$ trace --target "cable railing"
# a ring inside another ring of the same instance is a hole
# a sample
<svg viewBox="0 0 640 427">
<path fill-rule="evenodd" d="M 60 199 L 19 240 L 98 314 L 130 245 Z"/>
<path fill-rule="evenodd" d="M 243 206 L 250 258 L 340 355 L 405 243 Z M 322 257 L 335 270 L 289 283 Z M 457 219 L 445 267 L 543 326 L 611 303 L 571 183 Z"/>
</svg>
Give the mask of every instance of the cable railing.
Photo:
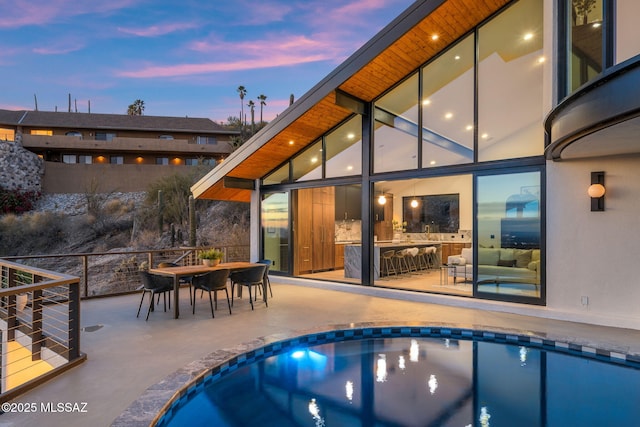
<svg viewBox="0 0 640 427">
<path fill-rule="evenodd" d="M 1 356 L 0 369 L 0 402 L 4 403 L 32 388 L 85 360 L 86 356 L 80 351 L 80 279 L 76 276 L 63 274 L 0 259 L 0 352 Z"/>
<path fill-rule="evenodd" d="M 193 265 L 201 262 L 197 255 L 202 251 L 212 247 L 171 248 L 155 250 L 115 251 L 103 252 L 18 256 L 3 258 L 29 266 L 80 277 L 80 298 L 87 298 L 120 295 L 137 291 L 141 285 L 138 272 L 142 268 L 155 267 L 161 262 L 174 262 L 180 265 Z M 250 257 L 250 247 L 246 245 L 215 246 L 223 252 L 223 262 L 249 261 Z"/>
</svg>

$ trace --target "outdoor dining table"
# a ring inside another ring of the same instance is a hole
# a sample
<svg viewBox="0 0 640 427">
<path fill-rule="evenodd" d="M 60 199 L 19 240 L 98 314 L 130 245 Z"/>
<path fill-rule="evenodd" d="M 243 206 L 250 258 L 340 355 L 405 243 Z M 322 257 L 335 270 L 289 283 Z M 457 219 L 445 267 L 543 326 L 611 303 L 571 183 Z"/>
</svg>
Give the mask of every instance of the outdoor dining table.
<svg viewBox="0 0 640 427">
<path fill-rule="evenodd" d="M 174 318 L 179 318 L 179 296 L 180 278 L 202 274 L 212 271 L 223 269 L 228 269 L 232 272 L 244 270 L 249 268 L 264 265 L 262 264 L 247 262 L 229 262 L 227 263 L 221 263 L 215 266 L 195 265 L 188 266 L 166 267 L 149 269 L 149 273 L 164 276 L 173 277 L 174 295 Z M 266 300 L 266 284 L 263 282 L 263 295 Z"/>
</svg>

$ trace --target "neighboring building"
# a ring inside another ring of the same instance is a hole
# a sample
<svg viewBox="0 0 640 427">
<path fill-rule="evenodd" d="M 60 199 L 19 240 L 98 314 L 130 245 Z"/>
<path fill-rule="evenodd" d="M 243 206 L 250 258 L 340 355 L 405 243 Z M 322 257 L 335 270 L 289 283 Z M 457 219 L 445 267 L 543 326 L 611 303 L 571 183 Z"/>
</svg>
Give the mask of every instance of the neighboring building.
<svg viewBox="0 0 640 427">
<path fill-rule="evenodd" d="M 422 0 L 414 4 L 223 163 L 191 188 L 197 198 L 252 202 L 252 257 L 273 259 L 272 273 L 299 278 L 334 281 L 428 293 L 430 301 L 613 326 L 640 328 L 640 292 L 634 267 L 639 258 L 634 248 L 640 235 L 637 219 L 640 206 L 640 27 L 633 22 L 640 13 L 640 3 L 633 0 L 484 0 Z M 590 199 L 586 190 L 594 181 L 604 183 L 607 195 Z M 436 257 L 422 253 L 429 247 L 436 248 Z"/>
<path fill-rule="evenodd" d="M 98 184 L 98 191 L 144 191 L 150 182 L 169 174 L 186 170 L 185 166 L 197 165 L 199 161 L 217 165 L 233 151 L 231 137 L 240 134 L 205 118 L 141 116 L 106 114 L 0 110 L 0 139 L 18 141 L 25 147 L 45 160 L 45 171 L 42 191 L 52 193 L 81 193 Z"/>
</svg>

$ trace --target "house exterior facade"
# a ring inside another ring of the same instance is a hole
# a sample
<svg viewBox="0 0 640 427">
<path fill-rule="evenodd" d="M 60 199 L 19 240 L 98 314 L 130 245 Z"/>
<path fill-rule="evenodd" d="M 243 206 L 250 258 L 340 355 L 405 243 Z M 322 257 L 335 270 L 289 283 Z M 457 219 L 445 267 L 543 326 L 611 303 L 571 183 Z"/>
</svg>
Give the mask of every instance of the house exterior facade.
<svg viewBox="0 0 640 427">
<path fill-rule="evenodd" d="M 101 191 L 144 191 L 151 182 L 163 176 L 176 172 L 185 171 L 186 167 L 203 162 L 216 164 L 228 156 L 233 150 L 231 137 L 240 133 L 204 118 L 141 116 L 106 114 L 0 110 L 0 139 L 20 141 L 23 147 L 39 155 L 46 162 L 42 188 L 45 193 L 83 193 L 91 186 Z"/>
<path fill-rule="evenodd" d="M 636 219 L 640 201 L 640 141 L 637 130 L 640 120 L 640 30 L 632 18 L 640 13 L 640 4 L 631 0 L 489 0 L 475 3 L 462 0 L 420 0 L 414 4 L 223 163 L 192 187 L 195 197 L 251 202 L 253 218 L 253 257 L 274 260 L 271 272 L 299 280 L 320 280 L 419 292 L 432 301 L 612 326 L 640 328 L 640 288 L 635 284 L 636 241 L 640 234 Z"/>
</svg>

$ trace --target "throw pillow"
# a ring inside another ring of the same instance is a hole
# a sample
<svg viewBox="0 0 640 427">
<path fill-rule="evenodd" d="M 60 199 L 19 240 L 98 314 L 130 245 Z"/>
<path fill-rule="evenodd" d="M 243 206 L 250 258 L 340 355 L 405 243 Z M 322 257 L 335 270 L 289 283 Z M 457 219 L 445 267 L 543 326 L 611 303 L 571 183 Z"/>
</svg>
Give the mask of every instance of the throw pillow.
<svg viewBox="0 0 640 427">
<path fill-rule="evenodd" d="M 502 259 L 498 261 L 498 266 L 505 267 L 515 267 L 516 265 L 516 260 L 502 260 Z"/>
<path fill-rule="evenodd" d="M 529 263 L 531 262 L 532 251 L 530 250 L 516 250 L 515 253 L 516 267 L 523 268 L 527 268 Z"/>
</svg>

